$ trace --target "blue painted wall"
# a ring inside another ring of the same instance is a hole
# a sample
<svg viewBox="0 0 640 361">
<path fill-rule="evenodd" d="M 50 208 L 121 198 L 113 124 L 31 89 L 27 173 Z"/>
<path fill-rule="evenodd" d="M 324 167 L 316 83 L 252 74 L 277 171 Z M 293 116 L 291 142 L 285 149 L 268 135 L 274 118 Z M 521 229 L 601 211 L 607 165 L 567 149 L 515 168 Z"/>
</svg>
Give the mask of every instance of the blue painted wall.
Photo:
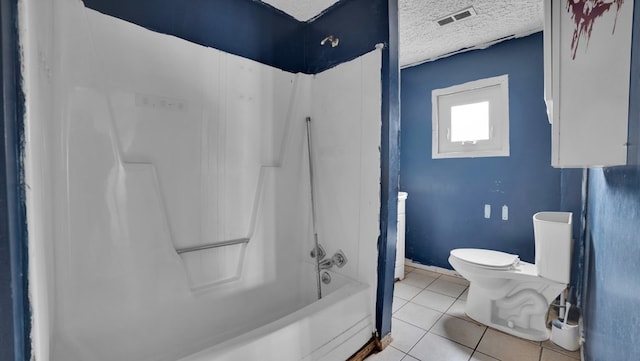
<svg viewBox="0 0 640 361">
<path fill-rule="evenodd" d="M 24 112 L 19 70 L 16 21 L 17 17 L 17 0 L 0 0 L 0 85 L 0 118 L 2 122 L 0 129 L 0 298 L 0 360 L 19 361 L 29 359 L 30 349 L 30 314 L 28 305 L 27 264 L 24 198 L 24 188 L 21 183 L 23 173 L 19 163 L 23 136 L 22 117 Z"/>
<path fill-rule="evenodd" d="M 587 242 L 589 249 L 588 280 L 583 308 L 586 341 L 585 352 L 586 360 L 640 360 L 640 169 L 636 167 L 617 167 L 602 169 L 590 169 L 589 175 L 588 228 Z"/>
<path fill-rule="evenodd" d="M 305 65 L 304 72 L 314 74 L 341 63 L 355 58 L 374 49 L 376 44 L 380 43 L 389 44 L 389 28 L 390 14 L 388 9 L 393 7 L 393 1 L 382 0 L 342 0 L 329 9 L 321 16 L 308 23 L 305 27 Z M 320 46 L 320 42 L 328 35 L 333 35 L 341 40 L 338 47 L 333 48 L 328 45 Z"/>
<path fill-rule="evenodd" d="M 371 51 L 377 43 L 388 43 L 388 0 L 343 0 L 326 10 L 322 15 L 307 22 L 301 22 L 287 14 L 259 1 L 247 0 L 218 0 L 214 1 L 196 0 L 177 1 L 173 0 L 160 1 L 150 0 L 123 1 L 101 0 L 83 0 L 86 6 L 95 10 L 139 25 L 157 32 L 173 35 L 198 44 L 218 49 L 288 71 L 314 74 Z M 334 48 L 327 44 L 321 47 L 320 43 L 328 34 L 340 38 L 340 45 Z"/>
<path fill-rule="evenodd" d="M 447 260 L 451 249 L 462 247 L 487 248 L 517 254 L 525 261 L 534 263 L 534 246 L 532 214 L 545 210 L 574 210 L 575 221 L 579 221 L 581 177 L 568 171 L 563 179 L 562 171 L 550 167 L 551 131 L 543 98 L 543 55 L 542 34 L 538 33 L 519 39 L 506 41 L 483 50 L 477 50 L 404 69 L 401 73 L 401 116 L 402 124 L 400 189 L 409 193 L 406 207 L 406 257 L 422 264 L 451 268 Z M 431 124 L 431 90 L 503 74 L 509 74 L 510 157 L 440 159 L 432 159 Z M 509 221 L 501 221 L 501 208 L 504 204 L 509 207 Z M 491 219 L 483 218 L 484 204 L 490 204 L 492 208 Z"/>
<path fill-rule="evenodd" d="M 589 170 L 588 202 L 587 213 L 588 279 L 583 301 L 583 315 L 586 343 L 584 347 L 586 360 L 640 360 L 640 354 L 640 101 L 640 2 L 634 1 L 634 17 L 629 124 L 629 145 L 628 152 L 629 166 Z"/>
<path fill-rule="evenodd" d="M 218 49 L 292 72 L 304 71 L 304 24 L 284 13 L 261 2 L 249 0 L 161 0 L 136 0 L 124 1 L 102 0 L 83 0 L 86 6 L 98 11 L 139 25 L 157 32 L 173 35 L 198 44 Z"/>
<path fill-rule="evenodd" d="M 388 41 L 383 51 L 382 68 L 382 95 L 381 161 L 381 184 L 380 235 L 378 241 L 378 280 L 376 310 L 376 328 L 379 340 L 391 334 L 391 325 L 397 233 L 397 198 L 399 183 L 400 159 L 399 147 L 400 115 L 400 80 L 399 57 L 398 8 L 398 0 L 388 0 L 388 24 L 387 33 Z"/>
</svg>

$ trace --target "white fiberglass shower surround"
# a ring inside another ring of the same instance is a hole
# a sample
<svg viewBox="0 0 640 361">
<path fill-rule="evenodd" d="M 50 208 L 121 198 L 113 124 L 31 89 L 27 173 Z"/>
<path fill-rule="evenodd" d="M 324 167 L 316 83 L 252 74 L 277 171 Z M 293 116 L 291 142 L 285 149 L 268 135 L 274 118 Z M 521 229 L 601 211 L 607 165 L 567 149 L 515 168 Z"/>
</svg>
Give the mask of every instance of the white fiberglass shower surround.
<svg viewBox="0 0 640 361">
<path fill-rule="evenodd" d="M 26 98 L 25 149 L 31 297 L 34 321 L 32 337 L 36 359 L 56 361 L 173 360 L 344 360 L 364 344 L 374 332 L 380 178 L 381 54 L 380 49 L 316 75 L 293 74 L 166 35 L 159 34 L 85 8 L 78 0 L 26 1 L 20 4 L 20 29 Z M 305 118 L 311 116 L 317 231 L 328 258 L 340 250 L 347 256 L 347 265 L 326 270 L 332 282 L 323 286 L 323 298 L 317 300 L 315 260 L 309 254 L 314 247 Z"/>
</svg>

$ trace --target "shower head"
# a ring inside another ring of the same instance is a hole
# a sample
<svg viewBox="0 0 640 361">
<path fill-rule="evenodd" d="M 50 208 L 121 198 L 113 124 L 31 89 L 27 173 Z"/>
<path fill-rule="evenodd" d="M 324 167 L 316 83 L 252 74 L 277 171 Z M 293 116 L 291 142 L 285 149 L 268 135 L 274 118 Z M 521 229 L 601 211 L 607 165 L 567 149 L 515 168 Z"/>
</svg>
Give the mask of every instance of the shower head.
<svg viewBox="0 0 640 361">
<path fill-rule="evenodd" d="M 329 35 L 320 42 L 320 45 L 323 46 L 328 42 L 330 42 L 331 46 L 334 47 L 338 46 L 339 42 L 339 38 L 334 38 L 334 36 L 333 35 Z"/>
</svg>

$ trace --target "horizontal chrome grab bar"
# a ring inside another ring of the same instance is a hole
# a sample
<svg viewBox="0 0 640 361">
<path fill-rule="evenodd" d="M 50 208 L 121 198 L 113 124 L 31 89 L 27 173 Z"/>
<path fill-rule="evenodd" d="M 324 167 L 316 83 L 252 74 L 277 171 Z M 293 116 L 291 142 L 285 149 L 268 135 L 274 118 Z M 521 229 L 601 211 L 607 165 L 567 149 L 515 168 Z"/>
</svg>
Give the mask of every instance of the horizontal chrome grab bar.
<svg viewBox="0 0 640 361">
<path fill-rule="evenodd" d="M 183 248 L 179 249 L 176 249 L 177 253 L 179 254 L 197 251 L 227 246 L 248 243 L 250 239 L 248 238 L 242 238 L 238 239 L 226 241 L 207 244 L 190 247 Z"/>
</svg>

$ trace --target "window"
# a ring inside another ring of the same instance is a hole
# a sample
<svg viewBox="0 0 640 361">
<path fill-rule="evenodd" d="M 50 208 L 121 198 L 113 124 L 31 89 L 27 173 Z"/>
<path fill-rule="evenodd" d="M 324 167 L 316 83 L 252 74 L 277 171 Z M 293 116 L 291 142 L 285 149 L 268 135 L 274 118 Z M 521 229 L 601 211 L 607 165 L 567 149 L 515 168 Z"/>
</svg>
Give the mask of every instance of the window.
<svg viewBox="0 0 640 361">
<path fill-rule="evenodd" d="M 508 75 L 504 75 L 496 77 L 483 79 L 432 91 L 432 158 L 492 157 L 501 156 L 509 156 Z"/>
</svg>

